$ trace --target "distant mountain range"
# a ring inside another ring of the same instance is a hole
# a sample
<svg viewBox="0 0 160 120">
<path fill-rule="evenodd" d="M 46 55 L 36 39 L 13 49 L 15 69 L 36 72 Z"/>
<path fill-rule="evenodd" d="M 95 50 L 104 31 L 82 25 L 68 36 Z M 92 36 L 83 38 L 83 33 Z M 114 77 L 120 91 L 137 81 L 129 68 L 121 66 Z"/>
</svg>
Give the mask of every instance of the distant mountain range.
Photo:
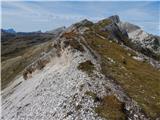
<svg viewBox="0 0 160 120">
<path fill-rule="evenodd" d="M 12 28 L 8 29 L 1 29 L 2 34 L 3 32 L 10 33 L 16 33 L 16 31 Z"/>
<path fill-rule="evenodd" d="M 26 34 L 39 33 L 43 33 L 39 30 L 40 31 L 27 32 L 17 32 L 12 28 L 8 29 L 1 29 L 1 33 L 4 34 L 6 33 L 11 34 Z"/>
<path fill-rule="evenodd" d="M 45 33 L 52 34 L 56 35 L 60 33 L 60 32 L 65 30 L 65 26 L 61 27 L 48 31 L 44 32 L 40 31 L 42 30 L 30 32 L 16 32 L 13 28 L 7 29 L 1 29 L 1 33 L 4 37 L 5 34 L 10 35 L 8 34 L 17 35 L 27 35 L 38 34 Z"/>
</svg>

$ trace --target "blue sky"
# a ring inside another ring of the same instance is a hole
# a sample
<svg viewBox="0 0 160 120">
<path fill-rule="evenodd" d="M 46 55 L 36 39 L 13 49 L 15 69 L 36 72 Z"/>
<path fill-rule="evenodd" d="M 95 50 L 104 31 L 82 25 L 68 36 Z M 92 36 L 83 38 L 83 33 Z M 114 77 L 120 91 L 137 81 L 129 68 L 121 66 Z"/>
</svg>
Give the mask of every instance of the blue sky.
<svg viewBox="0 0 160 120">
<path fill-rule="evenodd" d="M 94 22 L 108 17 L 115 14 L 119 15 L 121 20 L 123 21 L 127 21 L 138 25 L 143 29 L 148 32 L 154 34 L 160 35 L 160 8 L 160 2 L 153 1 L 133 2 L 126 1 L 124 2 L 117 1 L 113 2 L 102 1 L 100 2 L 93 1 L 83 2 L 81 1 L 77 2 L 71 1 L 73 2 L 52 2 L 54 1 L 38 2 L 31 1 L 15 2 L 3 1 L 2 4 L 2 10 L 1 14 L 2 20 L 2 28 L 13 28 L 17 31 L 21 31 L 25 32 L 34 31 L 40 30 L 45 31 L 54 29 L 58 27 L 64 26 L 68 26 L 74 23 L 86 18 Z"/>
</svg>

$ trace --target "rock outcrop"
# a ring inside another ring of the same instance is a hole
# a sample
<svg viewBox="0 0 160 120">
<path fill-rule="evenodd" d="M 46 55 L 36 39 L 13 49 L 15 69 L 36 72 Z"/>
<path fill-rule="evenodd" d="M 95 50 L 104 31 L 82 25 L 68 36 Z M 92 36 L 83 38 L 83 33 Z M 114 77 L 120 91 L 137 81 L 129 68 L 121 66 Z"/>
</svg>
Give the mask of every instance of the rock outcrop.
<svg viewBox="0 0 160 120">
<path fill-rule="evenodd" d="M 126 31 L 126 34 L 127 32 L 129 38 L 134 45 L 135 43 L 137 47 L 141 48 L 141 52 L 142 52 L 148 56 L 153 58 L 159 60 L 160 56 L 160 37 L 144 32 L 140 27 L 127 22 L 119 22 L 118 25 L 121 30 Z"/>
</svg>

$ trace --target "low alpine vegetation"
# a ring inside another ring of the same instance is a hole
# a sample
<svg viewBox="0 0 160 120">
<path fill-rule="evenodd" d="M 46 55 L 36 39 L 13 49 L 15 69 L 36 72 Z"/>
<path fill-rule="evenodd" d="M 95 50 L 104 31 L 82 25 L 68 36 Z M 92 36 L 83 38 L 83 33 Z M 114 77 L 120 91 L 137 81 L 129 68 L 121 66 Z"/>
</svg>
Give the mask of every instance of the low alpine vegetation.
<svg viewBox="0 0 160 120">
<path fill-rule="evenodd" d="M 111 96 L 107 96 L 103 97 L 100 103 L 100 105 L 99 105 L 95 108 L 95 112 L 101 116 L 107 119 L 112 120 L 125 120 L 126 118 L 124 111 L 123 113 L 124 109 L 124 104 L 117 99 L 114 95 L 109 95 Z"/>
<path fill-rule="evenodd" d="M 79 64 L 78 69 L 83 71 L 89 74 L 93 73 L 94 68 L 94 64 L 89 60 L 86 61 Z"/>
</svg>

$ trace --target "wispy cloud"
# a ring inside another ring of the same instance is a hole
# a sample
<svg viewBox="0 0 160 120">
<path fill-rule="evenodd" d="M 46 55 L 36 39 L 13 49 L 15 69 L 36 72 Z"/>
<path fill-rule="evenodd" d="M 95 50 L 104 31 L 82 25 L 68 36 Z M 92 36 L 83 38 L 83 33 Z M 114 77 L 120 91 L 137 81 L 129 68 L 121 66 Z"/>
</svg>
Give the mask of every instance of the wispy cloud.
<svg viewBox="0 0 160 120">
<path fill-rule="evenodd" d="M 160 5 L 160 2 L 127 2 L 107 2 L 103 1 L 99 2 L 98 1 L 92 2 L 94 1 L 82 2 L 50 2 L 52 1 L 44 2 L 27 1 L 19 2 L 8 2 L 10 1 L 4 2 L 3 0 L 2 5 L 2 27 L 6 28 L 13 27 L 18 31 L 32 31 L 41 29 L 44 30 L 53 29 L 57 27 L 66 25 L 67 26 L 73 23 L 81 20 L 86 18 L 91 20 L 96 21 L 100 19 L 105 18 L 111 15 L 118 14 L 121 18 L 122 20 L 132 22 L 139 25 L 144 29 L 149 32 L 156 33 L 156 35 L 159 28 L 159 15 L 158 17 L 159 10 L 158 5 Z"/>
</svg>

